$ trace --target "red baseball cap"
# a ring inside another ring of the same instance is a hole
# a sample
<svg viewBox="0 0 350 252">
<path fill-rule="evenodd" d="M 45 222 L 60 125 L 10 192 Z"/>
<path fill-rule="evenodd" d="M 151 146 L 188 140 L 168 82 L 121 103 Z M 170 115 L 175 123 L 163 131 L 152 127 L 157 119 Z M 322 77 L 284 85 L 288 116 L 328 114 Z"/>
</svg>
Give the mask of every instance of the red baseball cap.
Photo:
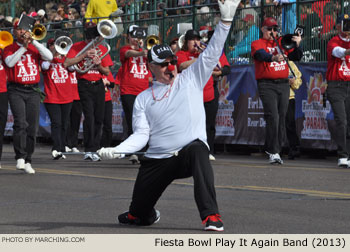
<svg viewBox="0 0 350 252">
<path fill-rule="evenodd" d="M 13 28 L 16 29 L 17 29 L 19 22 L 19 20 L 18 20 L 13 24 Z"/>
<path fill-rule="evenodd" d="M 276 19 L 272 18 L 273 17 L 269 17 L 265 19 L 262 25 L 263 26 L 269 27 L 278 26 Z"/>
</svg>

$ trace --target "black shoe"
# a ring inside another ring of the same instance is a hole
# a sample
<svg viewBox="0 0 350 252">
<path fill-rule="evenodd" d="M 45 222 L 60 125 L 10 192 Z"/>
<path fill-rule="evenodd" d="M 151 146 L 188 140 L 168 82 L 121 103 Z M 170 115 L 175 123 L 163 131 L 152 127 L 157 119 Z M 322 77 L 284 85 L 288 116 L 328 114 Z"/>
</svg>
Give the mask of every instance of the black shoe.
<svg viewBox="0 0 350 252">
<path fill-rule="evenodd" d="M 151 225 L 158 222 L 160 219 L 160 212 L 157 210 L 155 210 L 155 217 L 154 215 L 151 219 L 142 221 L 141 219 L 130 214 L 128 211 L 123 213 L 118 216 L 118 220 L 120 224 L 131 225 Z"/>
<path fill-rule="evenodd" d="M 221 219 L 219 218 L 222 217 L 218 214 L 213 214 L 215 215 L 210 215 L 206 217 L 206 219 L 201 223 L 205 224 L 204 230 L 207 231 L 224 231 L 223 223 Z"/>
<path fill-rule="evenodd" d="M 295 157 L 300 157 L 300 151 L 298 150 L 290 150 L 288 154 L 288 159 L 290 160 L 294 160 Z"/>
</svg>

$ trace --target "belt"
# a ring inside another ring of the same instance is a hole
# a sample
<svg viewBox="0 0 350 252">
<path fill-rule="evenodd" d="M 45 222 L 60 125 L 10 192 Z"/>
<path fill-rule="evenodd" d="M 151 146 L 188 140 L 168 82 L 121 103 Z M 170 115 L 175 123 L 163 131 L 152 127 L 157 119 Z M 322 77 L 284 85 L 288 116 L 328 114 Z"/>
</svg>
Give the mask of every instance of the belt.
<svg viewBox="0 0 350 252">
<path fill-rule="evenodd" d="M 91 81 L 84 79 L 79 79 L 78 82 L 89 84 L 97 85 L 103 82 L 102 81 L 101 79 L 96 81 Z"/>
<path fill-rule="evenodd" d="M 32 84 L 23 84 L 14 82 L 10 82 L 7 84 L 17 87 L 27 89 L 35 88 L 39 87 L 38 83 Z"/>
<path fill-rule="evenodd" d="M 350 81 L 344 81 L 338 80 L 340 81 L 327 81 L 327 84 L 345 84 L 343 85 L 347 84 L 350 84 Z"/>
<path fill-rule="evenodd" d="M 286 79 L 260 79 L 256 80 L 259 82 L 270 83 L 280 84 L 278 83 L 288 83 L 289 79 L 288 81 L 288 78 L 284 78 Z"/>
</svg>

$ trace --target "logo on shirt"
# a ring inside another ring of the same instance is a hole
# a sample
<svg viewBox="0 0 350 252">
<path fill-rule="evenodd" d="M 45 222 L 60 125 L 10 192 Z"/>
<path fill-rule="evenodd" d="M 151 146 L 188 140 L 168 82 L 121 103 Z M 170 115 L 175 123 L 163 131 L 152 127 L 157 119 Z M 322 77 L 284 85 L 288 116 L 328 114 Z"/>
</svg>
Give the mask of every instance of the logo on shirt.
<svg viewBox="0 0 350 252">
<path fill-rule="evenodd" d="M 17 62 L 17 66 L 19 67 L 17 76 L 18 78 L 22 78 L 21 82 L 34 81 L 38 73 L 38 68 L 36 64 L 34 59 L 32 59 L 32 55 L 30 54 L 26 54 L 21 56 L 21 60 Z"/>
<path fill-rule="evenodd" d="M 64 83 L 66 83 L 66 81 L 68 78 L 68 72 L 62 65 L 62 63 L 51 63 L 51 70 L 52 68 L 51 78 L 55 84 Z"/>
<path fill-rule="evenodd" d="M 346 58 L 344 57 L 340 59 L 342 60 L 342 62 L 340 67 L 339 70 L 341 73 L 342 71 L 344 76 L 348 76 L 350 75 L 350 71 L 346 63 Z M 350 62 L 350 57 L 348 61 Z"/>
<path fill-rule="evenodd" d="M 269 66 L 275 69 L 273 70 L 275 71 L 282 71 L 286 69 L 286 61 L 282 60 L 284 61 L 278 62 L 271 62 Z M 276 54 L 281 53 L 277 47 L 271 48 L 272 47 L 267 47 L 268 50 L 270 54 L 274 55 L 278 55 Z"/>
<path fill-rule="evenodd" d="M 133 73 L 133 77 L 139 79 L 145 79 L 145 76 L 148 75 L 148 71 L 146 63 L 144 61 L 142 56 L 138 56 L 140 57 L 132 57 L 132 62 L 131 60 L 132 66 L 130 72 L 132 75 Z M 139 61 L 139 64 L 137 64 L 137 61 Z"/>
</svg>

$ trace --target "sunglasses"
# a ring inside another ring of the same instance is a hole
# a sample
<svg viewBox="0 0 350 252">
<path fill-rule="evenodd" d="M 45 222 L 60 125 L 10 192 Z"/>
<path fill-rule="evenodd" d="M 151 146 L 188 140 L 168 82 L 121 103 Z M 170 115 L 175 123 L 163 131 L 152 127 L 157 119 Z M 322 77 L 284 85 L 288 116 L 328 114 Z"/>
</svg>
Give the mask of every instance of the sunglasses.
<svg viewBox="0 0 350 252">
<path fill-rule="evenodd" d="M 276 32 L 278 31 L 278 28 L 276 27 L 266 27 L 267 31 L 272 31 L 272 30 Z"/>
<path fill-rule="evenodd" d="M 178 64 L 177 63 L 177 59 L 175 59 L 171 60 L 169 63 L 169 61 L 161 63 L 152 63 L 159 66 L 163 68 L 163 67 L 167 67 L 169 64 L 174 65 Z"/>
</svg>

